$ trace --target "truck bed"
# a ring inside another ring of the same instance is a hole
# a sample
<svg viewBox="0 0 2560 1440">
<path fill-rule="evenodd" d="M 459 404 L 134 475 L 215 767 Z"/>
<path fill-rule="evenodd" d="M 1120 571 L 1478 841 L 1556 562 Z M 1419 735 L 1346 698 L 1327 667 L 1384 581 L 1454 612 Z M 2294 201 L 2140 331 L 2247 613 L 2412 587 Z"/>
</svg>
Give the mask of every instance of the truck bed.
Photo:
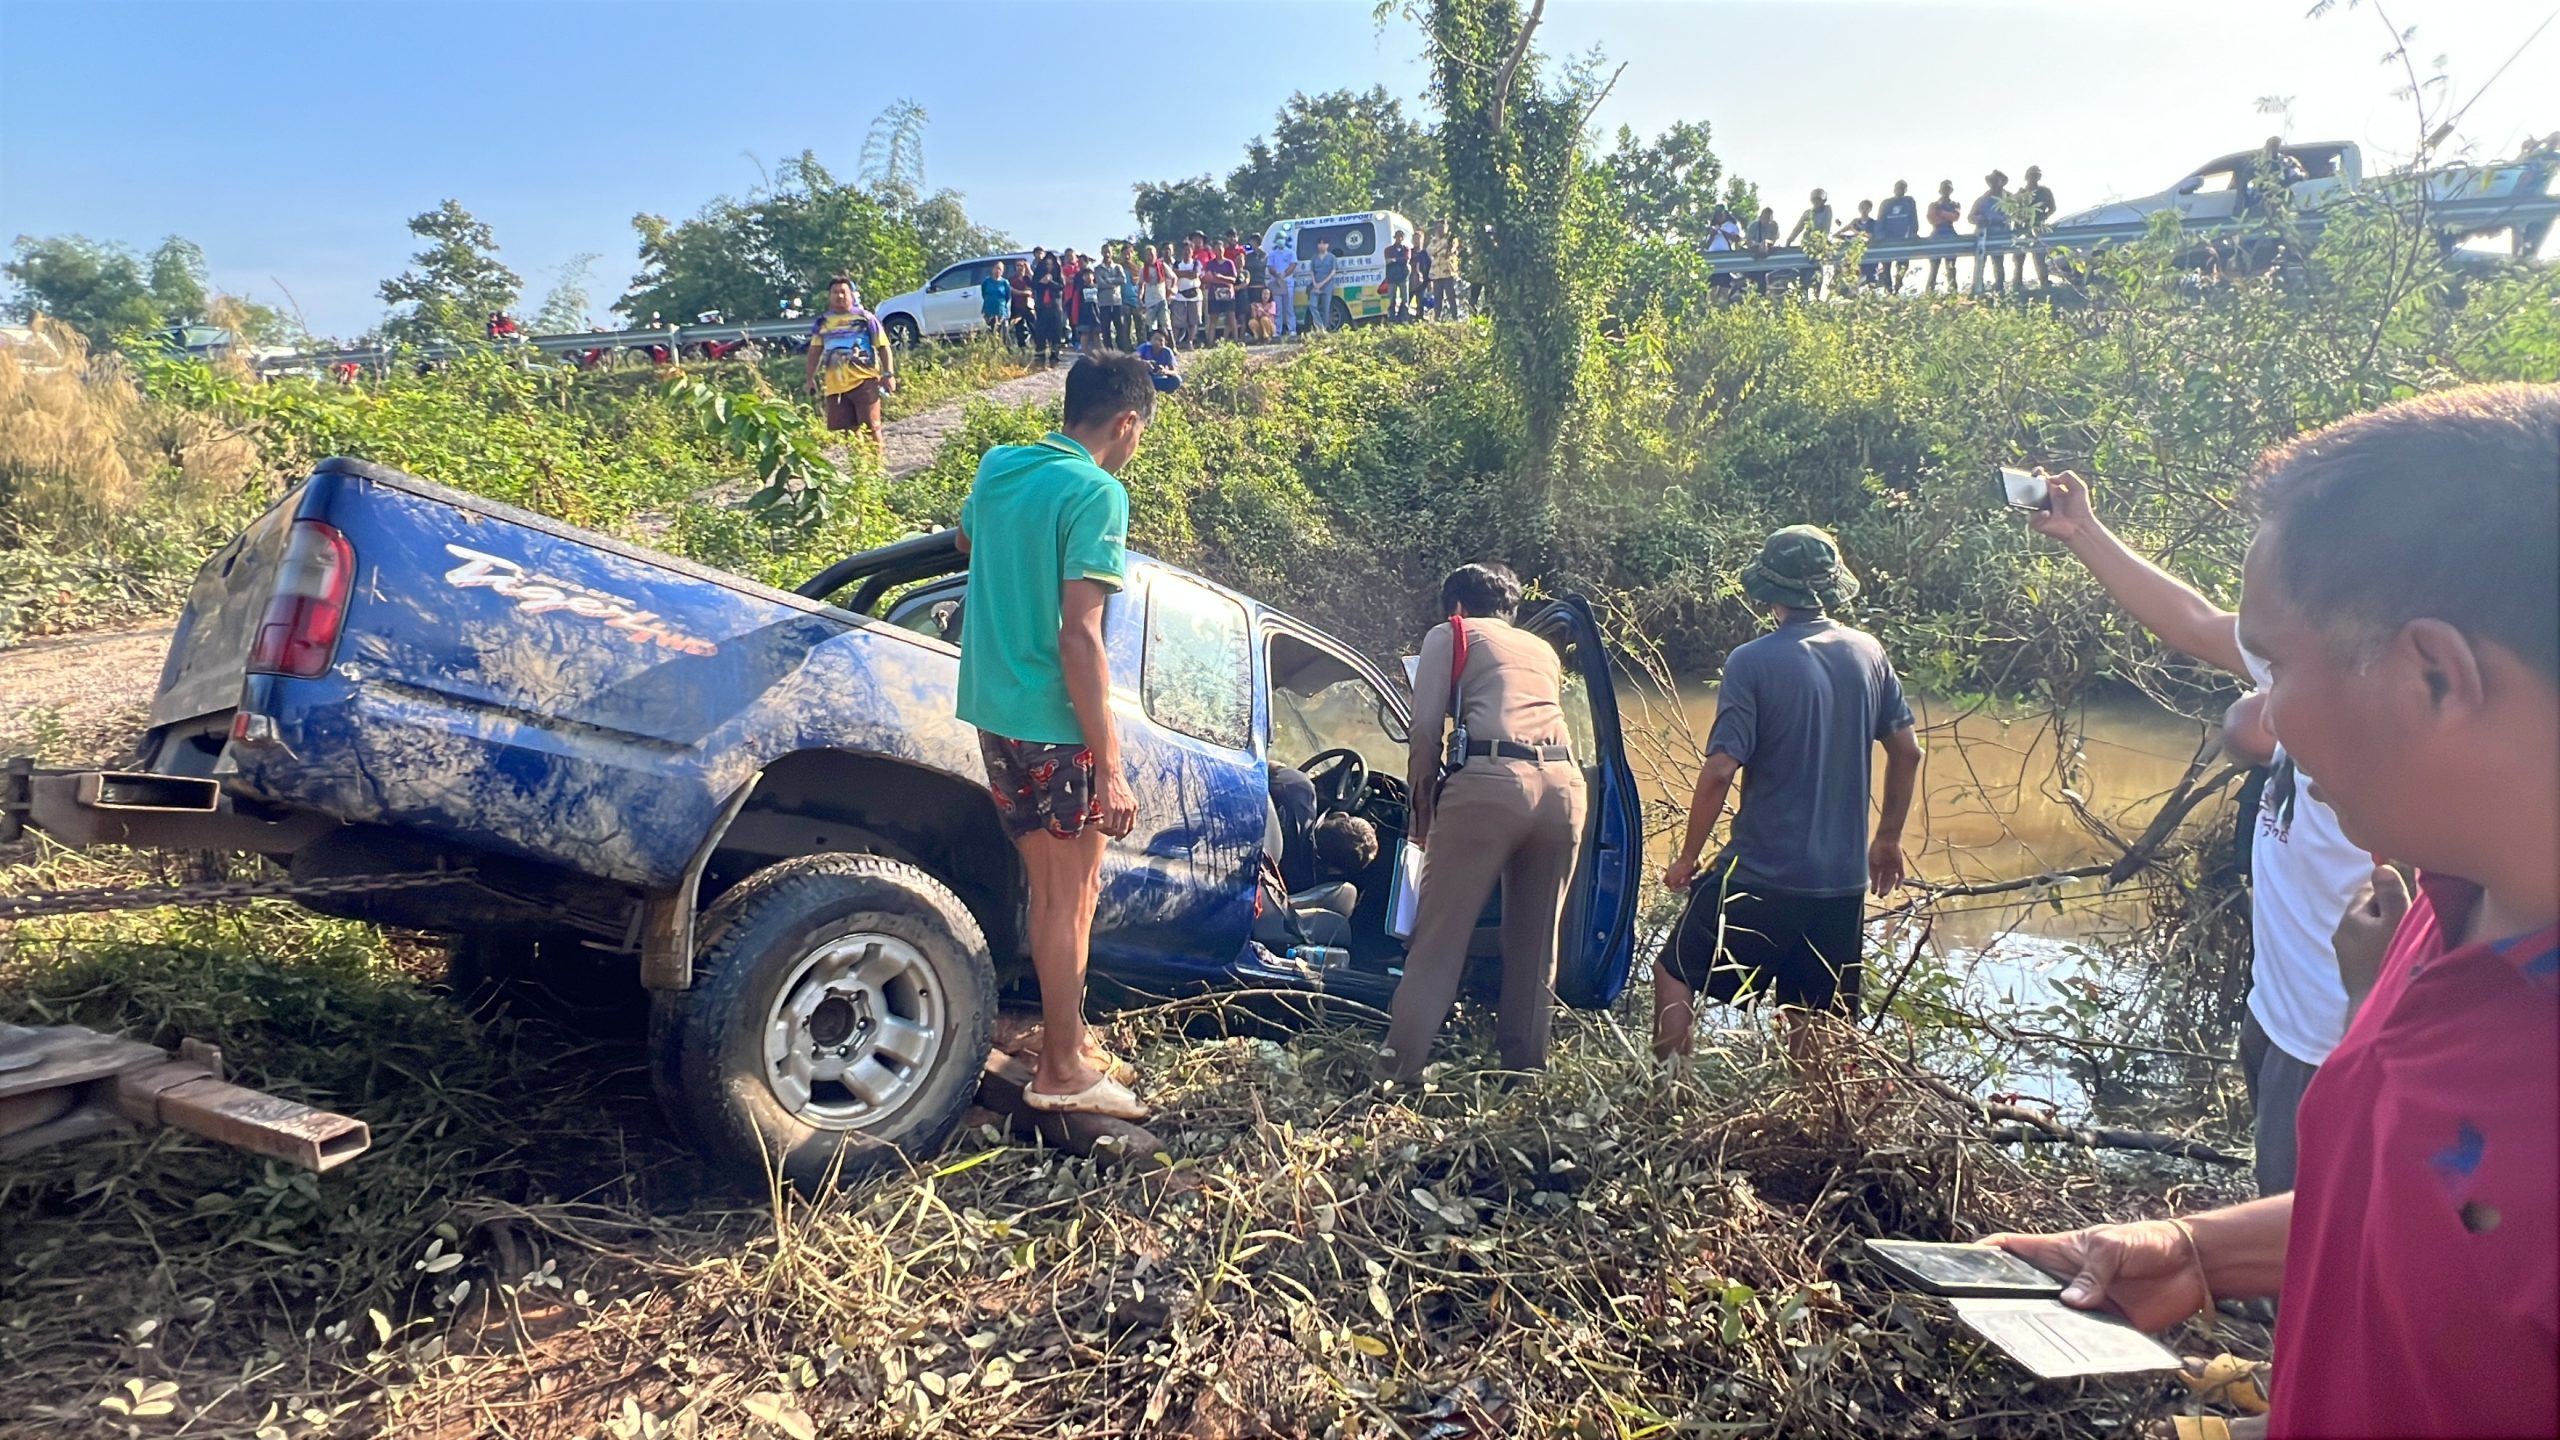
<svg viewBox="0 0 2560 1440">
<path fill-rule="evenodd" d="M 851 746 L 947 771 L 975 766 L 974 738 L 952 718 L 956 650 L 853 613 L 360 461 L 334 459 L 204 569 L 190 598 L 153 711 L 155 769 L 182 769 L 178 742 L 220 731 L 232 739 L 214 768 L 231 790 L 271 804 L 541 862 L 647 889 L 674 884 L 728 796 L 773 757 L 803 748 Z M 341 634 L 326 672 L 309 678 L 248 672 L 247 658 L 288 529 L 317 520 L 343 536 L 355 566 Z"/>
</svg>

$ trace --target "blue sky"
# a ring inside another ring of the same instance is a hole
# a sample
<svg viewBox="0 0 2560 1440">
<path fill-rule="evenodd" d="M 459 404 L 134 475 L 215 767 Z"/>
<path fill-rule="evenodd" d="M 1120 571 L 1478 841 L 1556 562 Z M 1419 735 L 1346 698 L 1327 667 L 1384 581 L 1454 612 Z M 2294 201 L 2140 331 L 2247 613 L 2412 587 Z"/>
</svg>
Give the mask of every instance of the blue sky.
<svg viewBox="0 0 2560 1440">
<path fill-rule="evenodd" d="M 636 266 L 629 217 L 643 210 L 683 216 L 715 194 L 753 188 L 764 165 L 806 147 L 849 174 L 872 116 L 901 96 L 928 108 L 928 180 L 965 192 L 974 215 L 1027 241 L 1082 245 L 1128 230 L 1133 182 L 1227 171 L 1289 93 L 1381 84 L 1419 105 L 1424 82 L 1417 35 L 1403 22 L 1374 27 L 1369 0 L 1078 0 L 617 3 L 595 0 L 302 3 L 298 0 L 0 0 L 0 235 L 75 231 L 144 248 L 174 230 L 203 244 L 221 287 L 300 309 L 318 332 L 351 335 L 381 318 L 374 289 L 414 248 L 401 221 L 451 195 L 490 223 L 535 301 L 566 258 L 592 251 L 598 316 Z M 2274 127 L 2253 108 L 2262 95 L 2293 96 L 2293 135 L 2409 150 L 2407 107 L 2389 98 L 2386 33 L 2370 2 L 2310 21 L 2305 0 L 1795 1 L 1551 0 L 1541 43 L 1552 57 L 1598 48 L 1627 67 L 1595 123 L 1654 131 L 1681 117 L 1709 120 L 1721 155 L 1790 212 L 1813 184 L 1850 203 L 1906 177 L 1923 194 L 1948 177 L 1969 194 L 1985 169 L 2041 163 L 2064 208 L 2161 189 L 2202 159 L 2251 145 Z M 2560 0 L 2397 0 L 2392 18 L 2417 28 L 2422 63 L 2444 56 L 2465 99 Z M 2510 154 L 2526 134 L 2560 128 L 2560 25 L 2552 26 L 2471 111 L 2462 129 L 2483 156 Z"/>
</svg>

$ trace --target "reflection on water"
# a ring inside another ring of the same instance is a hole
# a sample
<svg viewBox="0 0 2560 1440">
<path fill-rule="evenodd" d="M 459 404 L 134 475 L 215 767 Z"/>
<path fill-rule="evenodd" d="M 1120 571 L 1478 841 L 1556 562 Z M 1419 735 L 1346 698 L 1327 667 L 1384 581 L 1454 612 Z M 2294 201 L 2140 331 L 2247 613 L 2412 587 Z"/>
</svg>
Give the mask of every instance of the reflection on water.
<svg viewBox="0 0 2560 1440">
<path fill-rule="evenodd" d="M 2158 708 L 2126 703 L 2074 712 L 2067 754 L 2048 716 L 2001 714 L 1983 706 L 1958 706 L 1915 695 L 1911 701 L 1925 752 L 1918 795 L 1906 837 L 1914 876 L 1942 884 L 1979 884 L 2115 859 L 2119 849 L 2100 837 L 2099 826 L 2132 840 L 2188 768 L 2206 727 Z M 1675 850 L 1698 760 L 1715 716 L 1714 688 L 1704 685 L 1684 689 L 1676 706 L 1629 686 L 1620 695 L 1629 751 L 1645 795 L 1655 870 Z M 2138 917 L 2138 894 L 2103 895 L 2097 881 L 2079 881 L 2059 892 L 2071 902 L 2057 909 L 2049 897 L 1953 899 L 1936 908 L 1938 942 L 1977 948 L 2004 936 L 2016 937 L 1998 949 L 2025 955 L 2025 938 L 2068 939 L 2123 928 Z"/>
<path fill-rule="evenodd" d="M 1911 701 L 1925 751 L 1921 779 L 1906 839 L 1914 876 L 1942 884 L 1984 884 L 2112 860 L 2121 852 L 2102 832 L 2133 840 L 2185 773 L 2207 729 L 2195 721 L 2148 706 L 2123 703 L 2075 712 L 2063 736 L 2047 715 L 1956 705 L 1914 695 Z M 2109 895 L 2097 880 L 2078 880 L 2037 894 L 1945 899 L 1926 930 L 1906 917 L 1872 927 L 1867 994 L 1872 1005 L 1898 984 L 1963 1013 L 1999 1017 L 2013 1031 L 2072 1031 L 2067 1013 L 2122 990 L 2106 941 L 2143 923 L 2144 897 L 2139 879 Z M 1675 847 L 1715 707 L 1713 686 L 1684 689 L 1676 705 L 1628 685 L 1620 696 L 1628 749 L 1645 793 L 1652 867 L 1657 873 Z M 2068 1116 L 2090 1112 L 2084 1069 L 2055 1047 L 2031 1044 L 2013 1052 L 2006 1076 L 1983 1087 L 2057 1105 Z M 2192 823 L 2213 823 L 2211 807 Z"/>
</svg>

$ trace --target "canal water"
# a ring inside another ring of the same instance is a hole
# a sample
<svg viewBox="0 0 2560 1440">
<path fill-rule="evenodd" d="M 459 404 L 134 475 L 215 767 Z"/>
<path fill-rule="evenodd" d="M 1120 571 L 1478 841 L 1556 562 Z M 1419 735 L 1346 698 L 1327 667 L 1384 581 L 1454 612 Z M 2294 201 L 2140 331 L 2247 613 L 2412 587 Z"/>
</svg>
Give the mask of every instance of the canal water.
<svg viewBox="0 0 2560 1440">
<path fill-rule="evenodd" d="M 2112 860 L 2119 852 L 2098 827 L 2128 839 L 2138 836 L 2186 771 L 2208 729 L 2195 720 L 2130 700 L 2075 710 L 2061 726 L 2048 714 L 1912 696 L 1925 758 L 1906 842 L 1913 876 L 1941 884 L 1982 884 Z M 2124 977 L 2117 944 L 2148 917 L 2141 881 L 2110 894 L 2098 880 L 2076 880 L 2029 894 L 1947 899 L 1934 907 L 1921 964 L 1952 986 L 1943 998 L 1973 1014 L 2063 1024 L 2047 1012 L 2084 1007 Z M 1641 685 L 1622 684 L 1619 697 L 1624 733 L 1646 799 L 1650 867 L 1656 874 L 1671 855 L 1716 707 L 1713 686 L 1685 687 L 1675 700 Z M 2079 1113 L 2088 1105 L 2082 1076 L 2057 1055 L 2028 1060 L 2004 1085 Z M 1922 928 L 1906 919 L 1871 927 L 1869 998 L 1880 997 L 1922 942 Z M 2207 807 L 2191 825 L 2229 817 L 2226 807 Z"/>
</svg>

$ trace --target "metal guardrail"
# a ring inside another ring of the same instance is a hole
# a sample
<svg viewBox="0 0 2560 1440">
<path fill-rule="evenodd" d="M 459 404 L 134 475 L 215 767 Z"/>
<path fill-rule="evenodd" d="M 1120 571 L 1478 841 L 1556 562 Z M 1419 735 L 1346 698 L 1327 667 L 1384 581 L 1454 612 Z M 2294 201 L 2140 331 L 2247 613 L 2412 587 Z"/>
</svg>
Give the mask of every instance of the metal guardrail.
<svg viewBox="0 0 2560 1440">
<path fill-rule="evenodd" d="M 616 351 L 663 344 L 683 348 L 708 342 L 807 338 L 815 316 L 760 322 L 679 325 L 483 339 L 460 342 L 438 341 L 412 345 L 361 347 L 277 357 L 259 363 L 263 372 L 309 367 L 330 368 L 349 363 L 377 368 L 401 361 L 450 359 L 463 353 L 486 348 L 520 348 L 551 355 L 566 355 L 597 349 Z"/>
<path fill-rule="evenodd" d="M 2057 248 L 2084 250 L 2147 238 L 2152 225 L 2147 221 L 2010 232 L 1999 246 L 1980 233 L 1948 238 L 1869 242 L 1863 255 L 1867 264 L 1938 258 L 1977 258 L 2047 252 Z M 2491 231 L 2560 217 L 2560 196 L 2537 195 L 2430 202 L 2429 219 L 2442 228 L 2460 234 Z M 1716 273 L 1748 275 L 1796 273 L 1823 262 L 1805 248 L 1776 249 L 1763 258 L 1744 251 L 1713 252 L 1704 257 Z M 2199 240 L 2266 231 L 2263 221 L 2255 218 L 2189 222 L 2181 227 L 2181 236 Z M 2320 228 L 2322 211 L 2298 214 L 2295 222 L 2307 233 Z M 1827 254 L 1834 257 L 1847 242 L 1836 242 Z"/>
<path fill-rule="evenodd" d="M 670 345 L 677 350 L 709 342 L 806 338 L 816 317 L 757 322 L 677 325 L 391 347 L 363 347 L 276 358 L 260 364 L 263 371 L 335 367 L 352 363 L 376 369 L 403 360 L 444 360 L 477 348 L 515 346 L 549 355 Z M 1995 247 L 1985 234 L 1868 243 L 1865 262 L 1882 263 L 1938 258 L 1975 258 L 2048 252 L 2056 248 L 2084 250 L 2142 239 L 2150 234 L 2150 221 L 2010 232 L 2006 244 Z M 2540 194 L 2436 201 L 2427 208 L 2432 221 L 2455 234 L 2470 234 L 2560 218 L 2560 196 Z M 1793 274 L 1824 262 L 1809 251 L 1795 246 L 1757 257 L 1746 250 L 1706 253 L 1709 268 L 1722 275 Z M 2264 230 L 2263 222 L 2254 218 L 2185 223 L 2180 233 L 2199 240 Z M 2314 210 L 2295 217 L 2305 232 L 2318 230 L 2322 212 Z"/>
</svg>

